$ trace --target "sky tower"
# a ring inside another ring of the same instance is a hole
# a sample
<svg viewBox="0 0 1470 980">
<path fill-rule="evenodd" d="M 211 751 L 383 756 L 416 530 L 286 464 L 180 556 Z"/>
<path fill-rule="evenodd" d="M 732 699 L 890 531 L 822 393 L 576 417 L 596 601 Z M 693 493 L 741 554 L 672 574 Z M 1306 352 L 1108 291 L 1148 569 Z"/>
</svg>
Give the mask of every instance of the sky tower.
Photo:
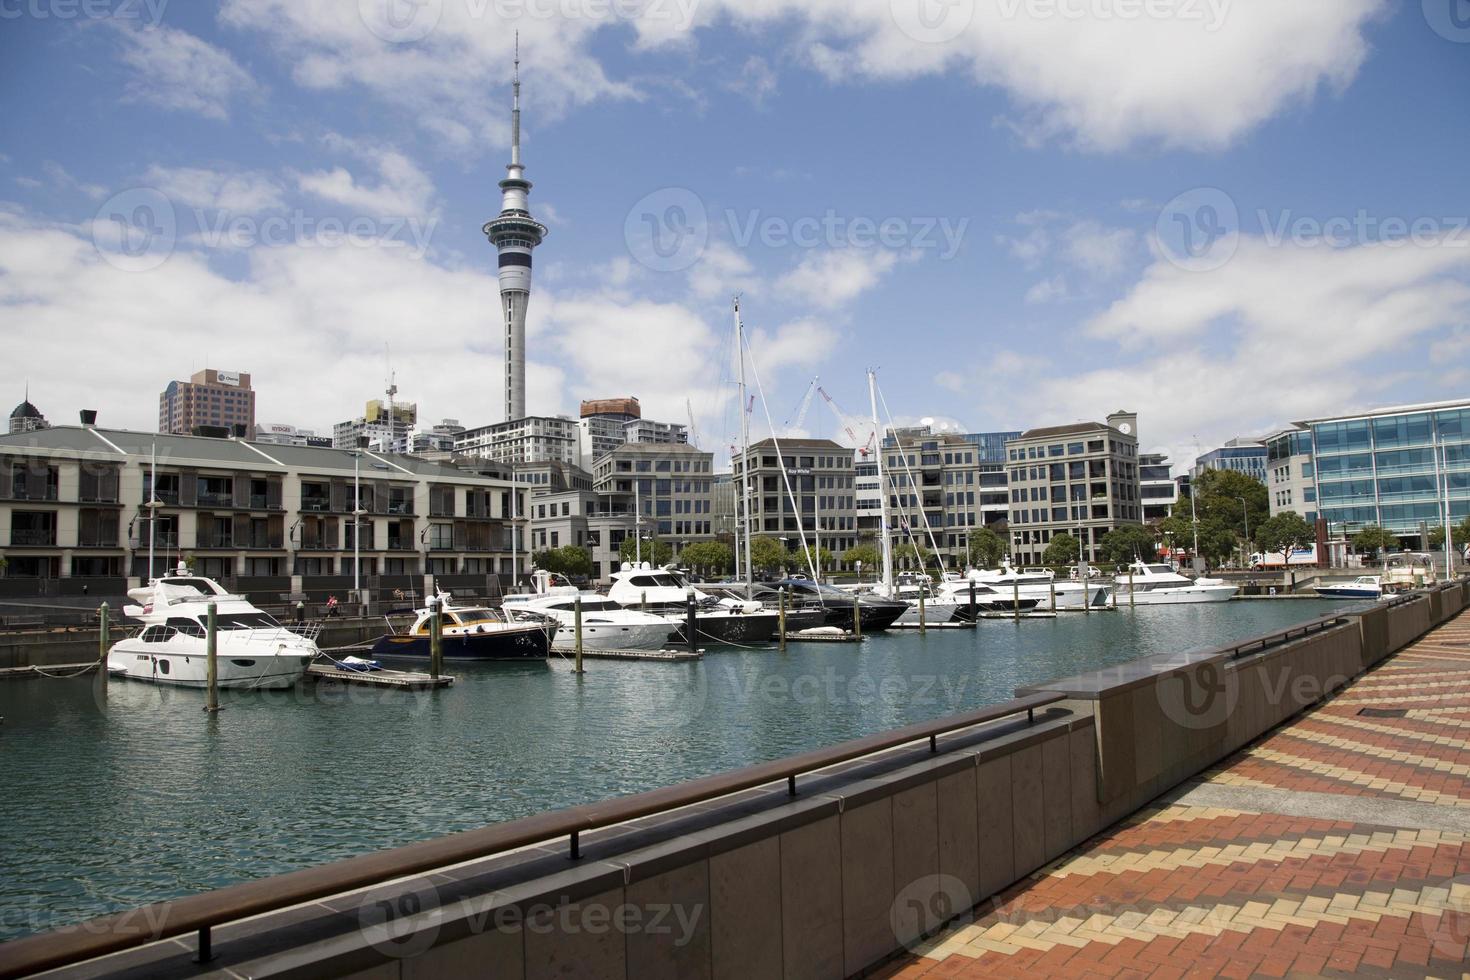
<svg viewBox="0 0 1470 980">
<path fill-rule="evenodd" d="M 483 230 L 498 252 L 499 279 L 504 328 L 505 356 L 505 421 L 525 418 L 525 320 L 532 279 L 532 250 L 542 242 L 549 229 L 532 219 L 528 207 L 528 196 L 533 184 L 525 178 L 520 151 L 520 94 L 518 40 L 517 35 L 513 91 L 511 162 L 507 166 L 508 176 L 499 183 L 502 193 L 502 209 L 499 215 L 485 224 Z"/>
</svg>

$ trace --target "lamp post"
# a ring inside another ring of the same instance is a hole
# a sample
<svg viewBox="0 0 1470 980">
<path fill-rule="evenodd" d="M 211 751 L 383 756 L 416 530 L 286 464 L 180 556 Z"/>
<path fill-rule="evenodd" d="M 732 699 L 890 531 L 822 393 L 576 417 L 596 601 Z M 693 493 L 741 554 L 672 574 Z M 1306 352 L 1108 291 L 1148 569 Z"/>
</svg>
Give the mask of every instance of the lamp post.
<svg viewBox="0 0 1470 980">
<path fill-rule="evenodd" d="M 1249 545 L 1250 539 L 1249 528 L 1248 507 L 1246 499 L 1242 496 L 1238 496 L 1234 498 L 1242 503 L 1244 525 L 1245 539 L 1243 544 L 1242 563 L 1242 568 L 1245 568 L 1249 563 Z"/>
</svg>

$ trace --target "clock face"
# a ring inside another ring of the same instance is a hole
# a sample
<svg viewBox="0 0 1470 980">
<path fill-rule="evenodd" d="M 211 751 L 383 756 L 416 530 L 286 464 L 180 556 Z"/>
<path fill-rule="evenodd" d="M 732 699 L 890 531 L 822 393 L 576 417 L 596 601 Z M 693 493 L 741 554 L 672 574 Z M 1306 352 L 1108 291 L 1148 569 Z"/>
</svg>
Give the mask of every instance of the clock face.
<svg viewBox="0 0 1470 980">
<path fill-rule="evenodd" d="M 1132 433 L 1132 428 L 1130 424 L 1125 422 L 1119 425 L 1119 431 L 1126 435 Z"/>
</svg>

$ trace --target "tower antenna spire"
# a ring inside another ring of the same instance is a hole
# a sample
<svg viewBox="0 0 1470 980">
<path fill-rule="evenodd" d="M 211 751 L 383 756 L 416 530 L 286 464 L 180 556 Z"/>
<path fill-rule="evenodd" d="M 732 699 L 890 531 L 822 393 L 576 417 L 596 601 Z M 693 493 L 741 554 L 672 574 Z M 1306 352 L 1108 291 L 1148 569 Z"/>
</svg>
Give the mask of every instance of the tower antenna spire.
<svg viewBox="0 0 1470 980">
<path fill-rule="evenodd" d="M 512 157 L 511 162 L 514 167 L 521 164 L 520 148 L 520 114 L 519 49 L 519 31 L 515 35 L 515 47 L 513 77 L 512 145 Z"/>
</svg>

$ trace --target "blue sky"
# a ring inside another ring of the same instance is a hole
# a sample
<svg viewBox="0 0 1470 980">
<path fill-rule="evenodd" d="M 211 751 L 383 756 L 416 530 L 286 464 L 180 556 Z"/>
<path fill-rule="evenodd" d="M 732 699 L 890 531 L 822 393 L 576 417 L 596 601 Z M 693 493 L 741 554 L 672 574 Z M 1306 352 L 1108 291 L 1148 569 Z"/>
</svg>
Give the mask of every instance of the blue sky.
<svg viewBox="0 0 1470 980">
<path fill-rule="evenodd" d="M 1316 414 L 1470 394 L 1470 248 L 1463 168 L 1470 155 L 1470 2 L 1456 0 L 878 0 L 745 0 L 225 0 L 0 0 L 0 68 L 10 96 L 0 139 L 0 297 L 14 402 L 28 378 L 33 400 L 56 421 L 95 406 L 106 424 L 151 428 L 162 385 L 206 365 L 254 373 L 261 420 L 328 429 L 382 389 L 387 343 L 400 389 L 428 421 L 497 422 L 502 402 L 494 256 L 479 227 L 496 213 L 507 154 L 512 35 L 521 31 L 526 156 L 534 211 L 552 230 L 538 254 L 530 320 L 529 409 L 573 413 L 580 397 L 638 394 L 650 415 L 682 421 L 692 405 L 705 447 L 718 451 L 737 431 L 729 370 L 729 296 L 741 292 L 757 365 L 779 431 L 815 375 L 844 409 L 863 414 L 869 365 L 899 420 L 938 416 L 973 430 L 1020 428 L 1139 410 L 1143 443 L 1186 460 L 1225 439 Z M 841 436 L 819 402 L 802 431 Z"/>
</svg>

